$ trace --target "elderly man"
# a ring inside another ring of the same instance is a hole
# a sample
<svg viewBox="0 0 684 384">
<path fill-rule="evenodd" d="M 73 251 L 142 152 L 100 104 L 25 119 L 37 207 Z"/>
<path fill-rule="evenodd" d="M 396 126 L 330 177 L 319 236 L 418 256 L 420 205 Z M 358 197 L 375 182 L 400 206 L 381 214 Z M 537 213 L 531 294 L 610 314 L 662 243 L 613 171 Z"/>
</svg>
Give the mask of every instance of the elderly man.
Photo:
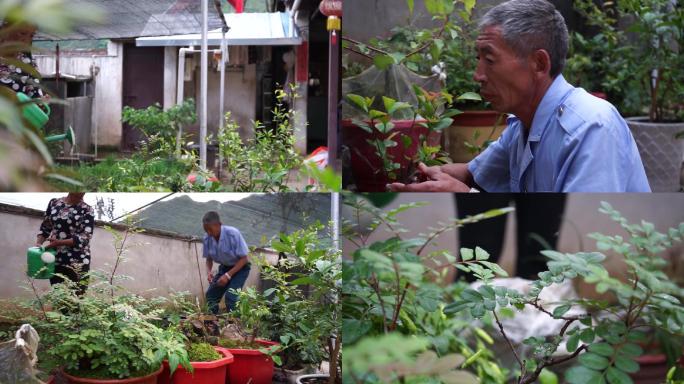
<svg viewBox="0 0 684 384">
<path fill-rule="evenodd" d="M 204 229 L 207 234 L 203 241 L 203 256 L 206 260 L 207 277 L 210 285 L 206 293 L 208 306 L 212 313 L 218 314 L 220 300 L 225 294 L 225 302 L 228 313 L 234 309 L 238 298 L 231 290 L 242 288 L 249 274 L 250 268 L 247 257 L 248 253 L 248 247 L 240 232 L 236 228 L 222 224 L 218 213 L 214 211 L 208 211 L 202 219 Z M 213 262 L 219 263 L 218 274 L 213 274 Z"/>
<path fill-rule="evenodd" d="M 480 83 L 482 97 L 491 103 L 493 109 L 510 114 L 502 136 L 468 164 L 451 164 L 434 167 L 418 166 L 426 181 L 408 185 L 397 183 L 389 185 L 389 189 L 396 191 L 436 191 L 469 192 L 473 186 L 488 192 L 651 192 L 634 139 L 624 120 L 611 104 L 569 84 L 561 74 L 568 48 L 568 32 L 564 19 L 551 3 L 545 0 L 511 0 L 495 6 L 483 16 L 480 22 L 480 34 L 476 42 L 478 64 L 473 78 Z"/>
</svg>

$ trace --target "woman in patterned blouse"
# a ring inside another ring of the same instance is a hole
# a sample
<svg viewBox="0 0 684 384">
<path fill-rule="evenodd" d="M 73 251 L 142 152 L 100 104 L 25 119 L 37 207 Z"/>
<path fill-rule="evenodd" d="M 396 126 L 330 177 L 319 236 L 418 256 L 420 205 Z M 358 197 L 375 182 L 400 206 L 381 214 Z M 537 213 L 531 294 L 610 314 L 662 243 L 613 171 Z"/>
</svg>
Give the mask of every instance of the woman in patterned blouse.
<svg viewBox="0 0 684 384">
<path fill-rule="evenodd" d="M 0 38 L 0 43 L 22 43 L 25 47 L 13 53 L 8 54 L 7 59 L 12 59 L 15 61 L 5 60 L 0 56 L 0 85 L 11 89 L 15 92 L 21 92 L 32 98 L 43 98 L 48 99 L 48 95 L 42 90 L 39 79 L 25 70 L 30 66 L 37 70 L 36 63 L 32 56 L 30 49 L 36 30 L 34 26 L 24 23 L 21 24 L 11 23 L 5 21 L 0 29 L 4 32 Z M 24 68 L 18 65 L 19 62 Z"/>
<path fill-rule="evenodd" d="M 91 255 L 90 250 L 90 241 L 92 237 L 94 226 L 94 209 L 83 201 L 84 193 L 68 193 L 65 197 L 52 199 L 49 203 L 44 216 L 37 239 L 37 245 L 42 245 L 46 240 L 50 242 L 45 248 L 53 248 L 57 250 L 55 266 L 55 275 L 50 280 L 51 285 L 57 284 L 64 281 L 60 274 L 79 285 L 77 292 L 80 296 L 85 292 L 87 285 L 86 275 L 90 268 Z"/>
</svg>

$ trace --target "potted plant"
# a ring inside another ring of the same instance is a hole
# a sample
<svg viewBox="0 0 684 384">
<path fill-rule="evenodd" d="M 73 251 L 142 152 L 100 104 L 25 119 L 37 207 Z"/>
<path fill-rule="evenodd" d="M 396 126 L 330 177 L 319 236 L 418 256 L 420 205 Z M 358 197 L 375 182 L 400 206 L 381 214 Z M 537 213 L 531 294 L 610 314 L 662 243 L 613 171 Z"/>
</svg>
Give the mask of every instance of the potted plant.
<svg viewBox="0 0 684 384">
<path fill-rule="evenodd" d="M 271 383 L 274 369 L 274 359 L 280 361 L 276 353 L 280 350 L 279 343 L 257 338 L 266 329 L 266 319 L 269 314 L 269 309 L 258 292 L 252 287 L 235 291 L 239 296 L 236 308 L 231 312 L 238 329 L 242 334 L 240 338 L 233 339 L 221 338 L 218 342 L 219 346 L 223 347 L 233 355 L 234 363 L 228 367 L 228 372 L 226 383 L 239 383 L 266 384 Z"/>
<path fill-rule="evenodd" d="M 483 101 L 479 94 L 471 91 L 479 89 L 479 85 L 473 78 L 477 63 L 474 57 L 477 28 L 471 17 L 476 1 L 457 1 L 427 0 L 425 6 L 435 25 L 429 28 L 419 28 L 414 25 L 398 26 L 392 29 L 390 37 L 383 39 L 372 39 L 368 44 L 346 39 L 355 47 L 347 49 L 352 52 L 370 57 L 378 68 L 400 64 L 419 75 L 427 76 L 437 74 L 444 89 L 451 94 L 460 96 L 454 99 L 448 107 L 463 111 L 454 116 L 453 124 L 445 131 L 445 145 L 453 162 L 466 163 L 482 151 L 492 142 L 498 138 L 505 127 L 504 115 L 489 109 L 489 103 Z M 407 0 L 410 17 L 413 13 L 413 0 Z M 455 21 L 457 15 L 459 20 Z"/>
<path fill-rule="evenodd" d="M 655 192 L 675 192 L 681 189 L 681 173 L 684 144 L 680 139 L 684 130 L 684 108 L 681 102 L 684 92 L 684 73 L 678 69 L 684 67 L 684 58 L 681 53 L 684 41 L 681 31 L 684 26 L 684 12 L 667 0 L 652 0 L 647 2 L 633 1 L 605 4 L 603 9 L 588 1 L 579 1 L 577 6 L 600 31 L 625 49 L 620 52 L 621 57 L 615 59 L 624 64 L 625 76 L 620 86 L 629 90 L 624 99 L 618 102 L 621 109 L 637 115 L 626 119 L 637 143 L 651 188 Z"/>
<path fill-rule="evenodd" d="M 431 243 L 441 235 L 461 226 L 507 213 L 509 209 L 493 210 L 473 217 L 442 224 L 417 238 L 405 237 L 406 230 L 398 219 L 399 213 L 419 209 L 424 203 L 410 203 L 386 210 L 377 208 L 361 195 L 345 195 L 345 203 L 351 210 L 342 232 L 355 250 L 343 260 L 342 309 L 342 332 L 344 347 L 344 382 L 355 383 L 379 382 L 490 383 L 507 384 L 507 371 L 497 364 L 489 347 L 494 342 L 482 327 L 466 316 L 447 317 L 444 312 L 445 304 L 454 297 L 460 297 L 464 284 L 451 284 L 444 272 L 445 267 L 455 262 L 456 258 L 445 251 L 433 248 Z M 351 219 L 361 217 L 363 212 L 368 212 L 374 219 L 367 230 Z M 484 268 L 493 264 L 479 258 L 468 263 Z M 379 238 L 384 230 L 389 231 L 389 237 Z M 498 269 L 496 273 L 505 274 L 504 270 Z"/>
<path fill-rule="evenodd" d="M 162 371 L 162 361 L 166 359 L 177 363 L 171 367 L 171 375 L 178 364 L 191 370 L 184 345 L 185 337 L 173 327 L 163 328 L 157 325 L 158 315 L 162 312 L 152 300 L 148 300 L 136 294 L 126 292 L 118 283 L 127 277 L 115 274 L 123 260 L 130 234 L 141 233 L 140 229 L 133 228 L 129 220 L 127 230 L 122 234 L 108 227 L 104 228 L 113 236 L 116 260 L 110 272 L 93 270 L 88 273 L 89 289 L 81 297 L 77 293 L 78 284 L 66 278 L 63 283 L 54 285 L 50 291 L 40 295 L 30 279 L 30 287 L 36 296 L 35 304 L 42 314 L 34 321 L 51 362 L 60 367 L 60 373 L 69 383 L 128 384 L 155 384 Z"/>
<path fill-rule="evenodd" d="M 339 326 L 337 320 L 339 316 L 338 289 L 342 271 L 339 252 L 327 241 L 321 238 L 322 224 L 313 224 L 306 228 L 289 234 L 281 234 L 279 238 L 271 241 L 271 247 L 287 257 L 281 258 L 275 266 L 262 259 L 259 264 L 263 278 L 273 282 L 275 286 L 262 293 L 270 306 L 271 337 L 280 341 L 282 348 L 282 368 L 288 370 L 299 370 L 300 372 L 291 372 L 287 378 L 288 382 L 295 384 L 298 377 L 307 372 L 301 372 L 302 368 L 314 373 L 323 361 L 328 361 L 331 373 L 323 375 L 325 383 L 334 384 L 342 381 L 339 374 L 340 366 Z"/>
<path fill-rule="evenodd" d="M 415 106 L 383 96 L 381 106 L 377 106 L 375 98 L 352 94 L 346 94 L 347 101 L 364 115 L 363 119 L 356 119 L 346 126 L 345 142 L 351 149 L 351 163 L 354 180 L 358 191 L 369 192 L 385 191 L 387 183 L 398 182 L 408 183 L 415 175 L 417 164 L 422 162 L 428 165 L 444 164 L 448 160 L 440 145 L 441 132 L 453 122 L 452 116 L 459 111 L 445 110 L 445 105 L 453 98 L 447 92 L 432 93 L 414 85 L 413 89 L 417 102 Z M 394 119 L 398 113 L 408 114 L 409 119 Z"/>
<path fill-rule="evenodd" d="M 551 338 L 531 337 L 523 342 L 532 347 L 534 352 L 526 361 L 515 355 L 519 366 L 518 383 L 533 383 L 543 369 L 576 360 L 577 365 L 566 371 L 565 377 L 569 384 L 596 382 L 623 383 L 641 383 L 639 357 L 645 353 L 642 346 L 648 340 L 644 329 L 657 328 L 670 337 L 676 337 L 684 327 L 684 307 L 679 299 L 684 293 L 662 270 L 668 263 L 657 254 L 684 238 L 684 222 L 666 233 L 657 232 L 652 223 L 631 224 L 613 207 L 604 202 L 599 209 L 628 232 L 628 237 L 591 234 L 601 252 L 585 252 L 566 254 L 550 250 L 541 252 L 549 258 L 548 271 L 539 273 L 539 279 L 532 282 L 527 293 L 491 284 L 491 278 L 471 268 L 465 268 L 474 274 L 484 283 L 476 289 L 469 289 L 461 299 L 446 306 L 445 313 L 450 314 L 467 311 L 479 319 L 491 310 L 502 335 L 515 354 L 515 349 L 497 316 L 497 309 L 509 307 L 521 309 L 528 306 L 564 322 L 559 334 Z M 593 285 L 598 293 L 610 292 L 617 298 L 616 302 L 601 300 L 573 300 L 556 302 L 552 308 L 540 303 L 539 295 L 546 287 L 577 277 Z M 627 267 L 626 281 L 611 275 L 603 264 L 608 250 L 620 257 Z M 573 306 L 583 307 L 585 313 L 566 315 Z M 462 250 L 463 260 L 472 259 L 472 250 Z M 558 355 L 559 347 L 564 341 L 567 355 Z M 664 369 L 657 382 L 663 382 L 668 370 Z M 483 250 L 477 249 L 474 254 L 486 258 Z M 676 353 L 678 359 L 682 356 L 681 343 Z"/>
<path fill-rule="evenodd" d="M 207 343 L 191 343 L 188 348 L 188 356 L 190 363 L 191 369 L 185 369 L 181 364 L 176 364 L 177 368 L 172 376 L 169 368 L 175 363 L 167 360 L 163 362 L 164 369 L 159 378 L 159 383 L 164 384 L 173 383 L 177 384 L 194 383 L 210 384 L 217 383 L 225 383 L 227 375 L 227 366 L 232 363 L 234 359 L 231 353 L 224 348 L 219 347 L 215 347 Z"/>
<path fill-rule="evenodd" d="M 81 297 L 77 296 L 67 282 L 56 286 L 39 300 L 42 304 L 52 304 L 53 310 L 44 309 L 45 319 L 41 320 L 39 326 L 44 344 L 50 346 L 48 353 L 61 367 L 61 374 L 69 383 L 156 383 L 159 375 L 162 371 L 162 359 L 167 358 L 187 366 L 188 362 L 181 334 L 171 329 L 163 329 L 154 324 L 156 313 L 152 308 L 139 306 L 143 299 L 136 295 L 126 294 L 105 298 L 109 288 L 101 288 L 107 284 L 98 285 L 90 288 L 87 294 Z"/>
</svg>

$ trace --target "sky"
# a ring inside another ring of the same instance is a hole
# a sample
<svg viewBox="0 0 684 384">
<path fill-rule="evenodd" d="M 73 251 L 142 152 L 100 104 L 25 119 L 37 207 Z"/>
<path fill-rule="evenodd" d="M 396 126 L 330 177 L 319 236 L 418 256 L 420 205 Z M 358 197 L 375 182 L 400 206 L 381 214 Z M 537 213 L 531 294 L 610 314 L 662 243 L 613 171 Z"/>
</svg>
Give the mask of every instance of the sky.
<svg viewBox="0 0 684 384">
<path fill-rule="evenodd" d="M 114 199 L 114 217 L 120 216 L 163 197 L 170 193 L 86 193 L 84 197 L 85 202 L 95 208 L 96 204 L 97 198 L 104 198 L 105 202 L 110 198 Z M 34 209 L 45 210 L 51 198 L 66 196 L 66 193 L 0 193 L 0 203 L 21 206 Z M 213 200 L 223 202 L 240 200 L 253 194 L 247 193 L 175 193 L 162 200 L 164 201 L 169 200 L 183 195 L 187 195 L 192 199 L 199 202 L 205 202 Z"/>
</svg>

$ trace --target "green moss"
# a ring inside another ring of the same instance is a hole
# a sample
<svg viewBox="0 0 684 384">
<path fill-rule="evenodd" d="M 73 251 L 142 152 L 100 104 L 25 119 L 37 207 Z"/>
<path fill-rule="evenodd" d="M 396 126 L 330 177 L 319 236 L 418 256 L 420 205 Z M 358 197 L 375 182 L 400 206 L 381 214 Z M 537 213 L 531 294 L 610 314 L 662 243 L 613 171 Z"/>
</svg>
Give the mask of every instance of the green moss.
<svg viewBox="0 0 684 384">
<path fill-rule="evenodd" d="M 130 376 L 125 378 L 119 378 L 113 377 L 109 371 L 107 366 L 101 366 L 94 369 L 71 371 L 73 370 L 67 370 L 67 373 L 73 376 L 81 378 L 104 380 L 133 378 L 143 377 L 153 373 L 157 371 L 159 367 L 150 368 L 145 370 L 143 369 L 137 370 L 132 372 Z"/>
<path fill-rule="evenodd" d="M 213 346 L 207 343 L 195 343 L 190 345 L 188 352 L 189 358 L 191 362 L 205 362 L 218 360 L 222 357 L 220 353 L 215 350 Z"/>
<path fill-rule="evenodd" d="M 242 349 L 252 349 L 257 350 L 265 347 L 258 343 L 245 340 L 239 340 L 223 338 L 219 340 L 218 345 L 223 348 Z"/>
</svg>

